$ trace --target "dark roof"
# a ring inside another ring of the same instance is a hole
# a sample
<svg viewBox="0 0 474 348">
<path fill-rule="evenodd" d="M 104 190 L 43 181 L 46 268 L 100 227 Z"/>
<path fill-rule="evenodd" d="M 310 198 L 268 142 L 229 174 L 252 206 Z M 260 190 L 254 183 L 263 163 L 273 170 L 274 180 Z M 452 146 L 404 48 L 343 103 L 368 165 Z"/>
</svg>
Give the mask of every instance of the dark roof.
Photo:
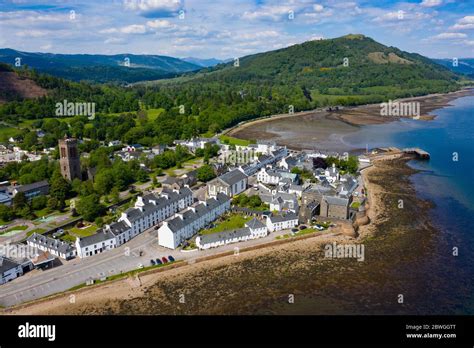
<svg viewBox="0 0 474 348">
<path fill-rule="evenodd" d="M 231 186 L 242 180 L 243 180 L 248 177 L 241 171 L 237 169 L 235 169 L 222 175 L 217 178 L 218 179 Z"/>
<path fill-rule="evenodd" d="M 0 275 L 3 275 L 4 272 L 8 271 L 13 268 L 17 267 L 19 264 L 9 259 L 2 256 L 0 256 Z"/>
<path fill-rule="evenodd" d="M 90 236 L 80 238 L 79 240 L 79 244 L 81 247 L 85 247 L 90 245 L 97 244 L 103 242 L 107 240 L 114 239 L 115 235 L 111 232 L 107 230 L 101 229 L 99 229 L 96 233 Z"/>
<path fill-rule="evenodd" d="M 276 215 L 269 217 L 270 221 L 273 223 L 286 221 L 293 220 L 297 220 L 298 218 L 298 216 L 294 213 L 289 213 L 285 215 Z"/>
<path fill-rule="evenodd" d="M 255 229 L 267 227 L 264 224 L 255 218 L 253 218 L 253 219 L 246 223 L 245 225 L 251 229 Z"/>
<path fill-rule="evenodd" d="M 349 200 L 348 198 L 344 198 L 332 196 L 323 196 L 323 200 L 325 200 L 328 204 L 333 205 L 346 206 L 349 204 Z"/>
<path fill-rule="evenodd" d="M 246 236 L 250 236 L 251 234 L 250 228 L 246 227 L 244 228 L 243 228 L 232 230 L 223 231 L 218 233 L 213 233 L 200 236 L 200 244 L 202 245 L 216 242 L 220 241 L 224 241 L 230 239 L 242 237 Z"/>
<path fill-rule="evenodd" d="M 42 180 L 44 181 L 40 181 L 30 184 L 23 185 L 15 187 L 15 189 L 19 192 L 26 192 L 40 188 L 46 187 L 50 186 L 49 185 L 47 180 Z"/>
<path fill-rule="evenodd" d="M 34 233 L 29 237 L 28 236 L 27 241 L 35 245 L 40 245 L 53 250 L 57 251 L 58 253 L 62 253 L 66 254 L 70 252 L 74 251 L 75 248 L 69 244 L 63 241 L 55 239 L 42 235 Z"/>
</svg>

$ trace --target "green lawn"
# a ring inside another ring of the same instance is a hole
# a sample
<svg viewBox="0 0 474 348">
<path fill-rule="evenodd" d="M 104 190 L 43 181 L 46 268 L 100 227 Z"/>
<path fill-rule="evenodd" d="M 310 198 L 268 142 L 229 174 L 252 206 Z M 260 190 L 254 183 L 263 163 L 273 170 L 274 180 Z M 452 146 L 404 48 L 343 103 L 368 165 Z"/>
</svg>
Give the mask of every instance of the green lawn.
<svg viewBox="0 0 474 348">
<path fill-rule="evenodd" d="M 161 113 L 165 111 L 163 108 L 159 108 L 157 109 L 151 109 L 145 110 L 147 113 L 147 117 L 149 121 L 153 121 L 157 119 Z"/>
<path fill-rule="evenodd" d="M 82 237 L 84 237 L 92 235 L 97 231 L 98 227 L 94 225 L 90 225 L 90 226 L 84 228 L 80 228 L 74 227 L 66 231 L 69 233 L 75 236 Z"/>
<path fill-rule="evenodd" d="M 252 219 L 252 218 L 237 214 L 234 214 L 229 217 L 228 217 L 223 221 L 218 221 L 215 226 L 213 228 L 201 231 L 200 234 L 209 234 L 218 233 L 224 231 L 236 229 L 243 228 L 246 222 Z"/>
<path fill-rule="evenodd" d="M 15 226 L 4 230 L 0 230 L 0 235 L 3 234 L 14 231 L 23 230 L 25 230 L 29 227 L 25 225 L 18 225 L 20 226 Z"/>
<path fill-rule="evenodd" d="M 27 237 L 28 237 L 35 233 L 40 234 L 42 234 L 46 232 L 48 230 L 40 228 L 37 228 L 32 230 L 28 232 L 27 233 Z"/>
<path fill-rule="evenodd" d="M 251 142 L 251 141 L 228 136 L 226 135 L 222 135 L 218 137 L 222 143 L 226 143 L 231 145 L 248 146 Z"/>
<path fill-rule="evenodd" d="M 9 127 L 4 125 L 0 125 L 0 141 L 3 142 L 7 142 L 10 137 L 15 136 L 19 133 L 19 130 L 15 128 Z"/>
</svg>

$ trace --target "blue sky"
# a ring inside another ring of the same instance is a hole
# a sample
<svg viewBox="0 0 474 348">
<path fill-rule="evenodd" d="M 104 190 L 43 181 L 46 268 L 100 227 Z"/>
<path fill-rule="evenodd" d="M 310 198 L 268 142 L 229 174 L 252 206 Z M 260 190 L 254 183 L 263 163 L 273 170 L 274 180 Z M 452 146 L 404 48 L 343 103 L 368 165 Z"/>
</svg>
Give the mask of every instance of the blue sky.
<svg viewBox="0 0 474 348">
<path fill-rule="evenodd" d="M 321 1 L 297 0 L 266 1 L 262 0 L 71 0 L 52 1 L 0 0 L 0 46 L 26 51 L 62 53 L 89 53 L 112 54 L 118 53 L 157 54 L 180 57 L 219 58 L 231 58 L 280 48 L 313 39 L 338 37 L 350 33 L 359 33 L 369 36 L 386 45 L 436 58 L 474 57 L 474 0 L 410 0 L 404 1 L 374 0 L 325 0 Z"/>
</svg>

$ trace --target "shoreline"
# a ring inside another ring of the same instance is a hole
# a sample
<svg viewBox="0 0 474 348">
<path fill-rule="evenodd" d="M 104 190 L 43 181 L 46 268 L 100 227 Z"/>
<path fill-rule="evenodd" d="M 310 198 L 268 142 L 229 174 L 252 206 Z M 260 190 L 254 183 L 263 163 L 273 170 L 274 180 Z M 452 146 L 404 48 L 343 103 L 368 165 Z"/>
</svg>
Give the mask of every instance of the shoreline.
<svg viewBox="0 0 474 348">
<path fill-rule="evenodd" d="M 346 151 L 349 146 L 343 142 L 342 138 L 359 130 L 362 126 L 388 123 L 402 119 L 401 117 L 392 117 L 380 116 L 380 104 L 369 104 L 351 107 L 336 111 L 330 112 L 323 109 L 319 109 L 297 113 L 293 115 L 281 114 L 249 121 L 228 130 L 223 134 L 241 139 L 252 140 L 258 139 L 274 141 L 291 149 L 298 150 L 306 150 L 316 147 L 325 150 L 341 152 Z M 430 121 L 436 117 L 431 112 L 450 105 L 451 101 L 461 97 L 474 95 L 474 89 L 463 89 L 458 91 L 445 94 L 434 94 L 410 98 L 397 99 L 401 102 L 415 101 L 420 102 L 420 121 Z"/>
<path fill-rule="evenodd" d="M 331 293 L 333 289 L 333 282 L 337 283 L 342 279 L 349 279 L 358 285 L 353 289 L 348 288 L 343 291 L 361 291 L 367 287 L 366 279 L 357 275 L 352 271 L 371 273 L 370 257 L 374 249 L 382 248 L 382 256 L 394 247 L 385 243 L 387 221 L 394 220 L 393 207 L 385 201 L 392 195 L 387 193 L 388 189 L 399 189 L 404 191 L 419 211 L 415 216 L 410 215 L 406 220 L 411 227 L 414 218 L 422 225 L 428 224 L 426 212 L 431 205 L 415 196 L 408 177 L 417 172 L 406 165 L 411 156 L 403 156 L 403 158 L 377 162 L 362 172 L 371 202 L 368 213 L 372 223 L 359 227 L 359 238 L 355 239 L 344 236 L 334 236 L 320 239 L 316 235 L 243 252 L 238 256 L 223 256 L 170 269 L 120 280 L 53 296 L 49 299 L 38 300 L 6 309 L 2 313 L 15 315 L 30 314 L 48 315 L 53 314 L 199 314 L 277 314 L 298 308 L 283 304 L 288 293 L 305 299 L 308 308 L 312 308 L 313 297 L 322 298 L 327 308 L 313 313 L 307 313 L 307 309 L 300 309 L 303 314 L 327 314 L 362 313 L 359 299 L 353 303 Z M 369 259 L 365 262 L 344 259 L 324 260 L 323 245 L 333 243 L 364 243 Z M 186 305 L 179 302 L 180 294 L 186 297 Z M 75 304 L 69 303 L 70 294 L 75 294 Z M 405 178 L 399 183 L 398 178 L 401 174 Z M 400 226 L 395 226 L 399 235 Z M 386 259 L 380 261 L 385 264 Z"/>
</svg>

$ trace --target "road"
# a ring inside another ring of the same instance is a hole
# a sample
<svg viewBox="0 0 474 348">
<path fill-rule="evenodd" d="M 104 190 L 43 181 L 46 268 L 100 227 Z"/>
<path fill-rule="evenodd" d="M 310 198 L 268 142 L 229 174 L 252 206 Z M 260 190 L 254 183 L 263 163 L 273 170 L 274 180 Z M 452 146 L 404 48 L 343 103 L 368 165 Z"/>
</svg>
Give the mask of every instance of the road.
<svg viewBox="0 0 474 348">
<path fill-rule="evenodd" d="M 191 263 L 198 258 L 241 248 L 267 243 L 274 240 L 276 236 L 286 234 L 288 230 L 271 233 L 266 237 L 249 241 L 227 245 L 217 248 L 200 251 L 183 252 L 179 250 L 170 250 L 158 245 L 157 232 L 153 228 L 144 232 L 127 243 L 115 249 L 84 259 L 76 258 L 70 261 L 64 261 L 64 265 L 48 270 L 34 270 L 6 284 L 0 286 L 0 305 L 6 307 L 44 297 L 56 293 L 65 291 L 75 286 L 83 284 L 91 278 L 96 279 L 137 269 L 139 265 L 150 266 L 150 259 L 160 258 L 171 255 L 177 260 L 183 260 Z M 141 250 L 143 255 L 139 256 Z"/>
</svg>

